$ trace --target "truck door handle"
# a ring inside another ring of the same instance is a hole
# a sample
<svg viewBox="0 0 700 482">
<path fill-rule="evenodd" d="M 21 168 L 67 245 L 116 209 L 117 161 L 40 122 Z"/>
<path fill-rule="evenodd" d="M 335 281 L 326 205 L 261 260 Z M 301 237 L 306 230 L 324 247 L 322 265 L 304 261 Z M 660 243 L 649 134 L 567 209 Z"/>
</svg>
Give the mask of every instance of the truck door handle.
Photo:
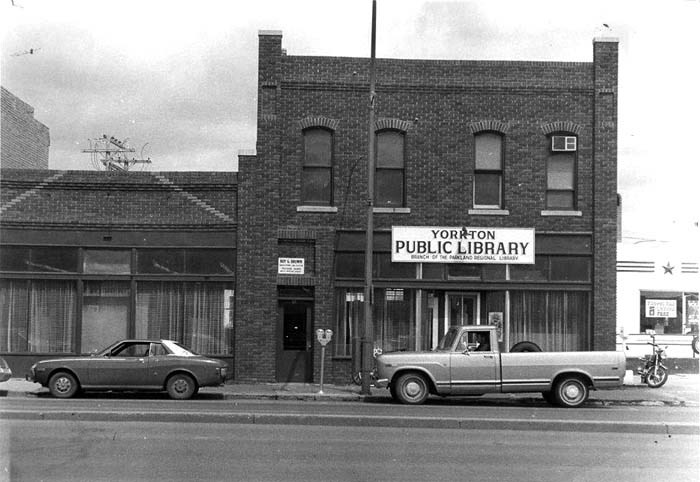
<svg viewBox="0 0 700 482">
<path fill-rule="evenodd" d="M 492 355 L 484 355 L 484 358 L 492 359 L 495 357 Z"/>
</svg>

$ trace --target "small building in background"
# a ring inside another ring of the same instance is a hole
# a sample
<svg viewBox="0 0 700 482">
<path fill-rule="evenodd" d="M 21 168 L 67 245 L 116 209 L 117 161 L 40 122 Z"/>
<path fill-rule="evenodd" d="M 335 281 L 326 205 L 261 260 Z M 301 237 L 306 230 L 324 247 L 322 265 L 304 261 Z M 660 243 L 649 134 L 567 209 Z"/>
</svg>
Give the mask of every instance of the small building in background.
<svg viewBox="0 0 700 482">
<path fill-rule="evenodd" d="M 675 241 L 666 241 L 624 238 L 618 245 L 617 270 L 618 299 L 617 304 L 617 343 L 619 348 L 626 344 L 628 357 L 636 357 L 651 353 L 649 329 L 655 333 L 656 342 L 665 347 L 670 358 L 694 358 L 698 356 L 692 348 L 693 339 L 698 336 L 698 326 L 700 319 L 698 307 L 698 295 L 700 291 L 700 237 L 691 232 Z"/>
</svg>

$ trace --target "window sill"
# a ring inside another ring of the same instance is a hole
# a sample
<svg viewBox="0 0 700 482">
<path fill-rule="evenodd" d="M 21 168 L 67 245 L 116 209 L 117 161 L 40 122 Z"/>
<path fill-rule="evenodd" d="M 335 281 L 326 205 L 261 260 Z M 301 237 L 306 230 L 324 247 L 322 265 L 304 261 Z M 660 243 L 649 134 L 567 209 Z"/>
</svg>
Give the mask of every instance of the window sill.
<svg viewBox="0 0 700 482">
<path fill-rule="evenodd" d="M 384 214 L 410 214 L 412 209 L 405 207 L 399 207 L 395 208 L 385 207 L 377 207 L 373 208 L 373 213 Z"/>
<path fill-rule="evenodd" d="M 339 208 L 332 206 L 322 206 L 304 205 L 302 206 L 297 206 L 297 212 L 321 213 L 337 213 Z"/>
<path fill-rule="evenodd" d="M 505 216 L 509 215 L 509 210 L 501 209 L 488 209 L 469 209 L 468 212 L 469 215 L 488 215 Z"/>
<path fill-rule="evenodd" d="M 542 216 L 561 216 L 578 217 L 582 217 L 582 211 L 570 210 L 544 210 L 540 212 Z"/>
</svg>

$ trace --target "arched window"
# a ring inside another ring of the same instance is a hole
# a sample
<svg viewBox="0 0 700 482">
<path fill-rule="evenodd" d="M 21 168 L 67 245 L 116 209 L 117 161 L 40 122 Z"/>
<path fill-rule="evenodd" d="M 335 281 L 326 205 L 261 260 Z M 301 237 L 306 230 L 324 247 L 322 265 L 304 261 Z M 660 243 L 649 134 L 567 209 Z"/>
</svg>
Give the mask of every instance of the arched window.
<svg viewBox="0 0 700 482">
<path fill-rule="evenodd" d="M 332 132 L 326 129 L 313 127 L 303 131 L 304 139 L 304 159 L 302 176 L 301 197 L 302 203 L 313 205 L 332 205 Z"/>
<path fill-rule="evenodd" d="M 475 208 L 491 208 L 499 209 L 503 207 L 503 135 L 492 132 L 483 132 L 475 135 L 475 160 L 473 202 Z"/>
<path fill-rule="evenodd" d="M 376 165 L 375 188 L 375 206 L 380 207 L 403 207 L 405 203 L 405 163 L 404 159 L 405 153 L 405 137 L 402 132 L 394 130 L 377 131 L 376 138 Z"/>
</svg>

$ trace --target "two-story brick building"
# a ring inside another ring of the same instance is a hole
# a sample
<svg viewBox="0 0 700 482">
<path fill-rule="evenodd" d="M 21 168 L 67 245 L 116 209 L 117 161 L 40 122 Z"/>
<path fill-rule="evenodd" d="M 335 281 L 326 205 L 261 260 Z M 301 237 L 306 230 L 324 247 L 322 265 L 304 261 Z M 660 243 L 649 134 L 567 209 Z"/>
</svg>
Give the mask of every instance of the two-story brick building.
<svg viewBox="0 0 700 482">
<path fill-rule="evenodd" d="M 369 59 L 286 55 L 280 31 L 262 31 L 259 38 L 257 154 L 239 156 L 239 173 L 136 173 L 3 170 L 0 228 L 0 353 L 17 366 L 26 367 L 36 358 L 69 353 L 85 353 L 120 336 L 158 336 L 176 338 L 201 352 L 230 360 L 236 380 L 318 381 L 321 351 L 314 330 L 331 328 L 335 334 L 326 352 L 326 381 L 347 382 L 358 367 L 358 339 L 363 322 L 366 212 L 368 207 Z M 533 340 L 547 350 L 615 349 L 616 151 L 617 125 L 617 40 L 601 39 L 593 41 L 593 62 L 535 62 L 377 59 L 376 134 L 373 267 L 373 344 L 383 350 L 431 349 L 450 324 L 497 323 L 503 350 L 522 340 Z"/>
<path fill-rule="evenodd" d="M 431 349 L 449 324 L 499 323 L 504 350 L 519 340 L 532 340 L 549 350 L 614 350 L 615 304 L 617 88 L 617 40 L 599 38 L 593 42 L 593 62 L 516 62 L 377 59 L 376 133 L 373 330 L 375 347 L 385 350 Z M 364 250 L 368 187 L 369 59 L 293 56 L 283 51 L 280 31 L 262 31 L 259 40 L 257 155 L 240 157 L 238 265 L 236 312 L 235 373 L 237 379 L 313 381 L 317 376 L 320 350 L 313 331 L 318 328 L 334 330 L 329 364 L 332 378 L 346 381 L 358 366 L 357 342 L 363 322 Z M 460 238 L 433 245 L 435 259 L 397 252 L 405 239 L 426 243 L 443 235 L 443 230 Z M 509 245 L 525 239 L 526 252 L 508 258 Z M 484 256 L 441 256 L 448 247 Z M 490 249 L 467 240 L 494 239 Z"/>
</svg>

